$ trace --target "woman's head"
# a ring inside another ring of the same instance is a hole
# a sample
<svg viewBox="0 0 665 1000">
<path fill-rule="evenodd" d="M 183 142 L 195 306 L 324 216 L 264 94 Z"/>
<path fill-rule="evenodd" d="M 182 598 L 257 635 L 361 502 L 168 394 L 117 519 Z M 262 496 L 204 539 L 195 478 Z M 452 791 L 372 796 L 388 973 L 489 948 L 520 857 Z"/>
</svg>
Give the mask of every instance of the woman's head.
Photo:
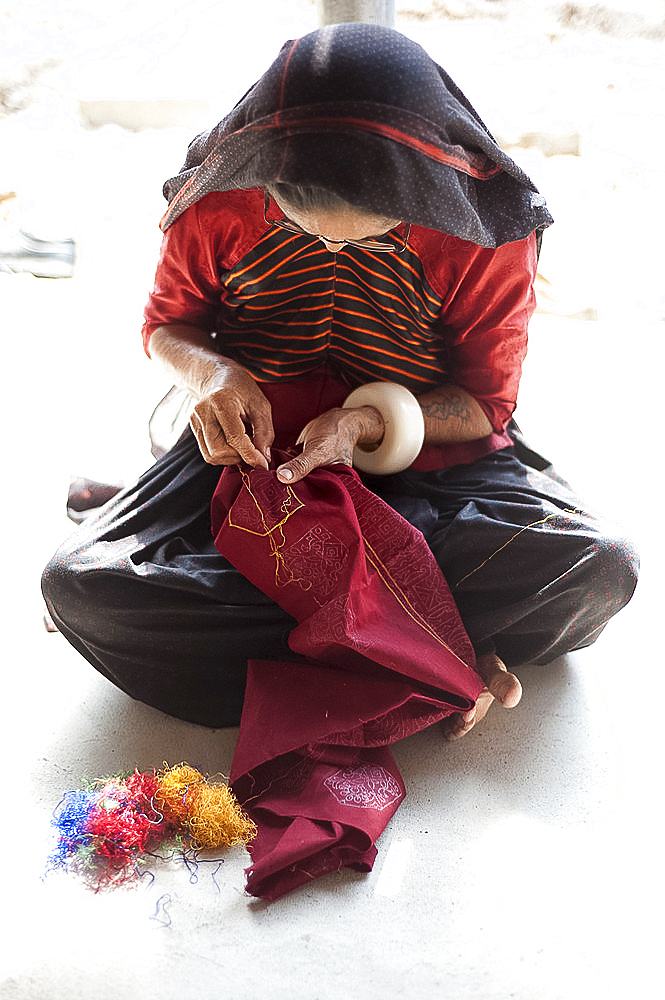
<svg viewBox="0 0 665 1000">
<path fill-rule="evenodd" d="M 386 224 L 399 220 L 433 228 L 488 248 L 521 238 L 552 221 L 542 199 L 520 168 L 496 145 L 464 95 L 418 44 L 396 31 L 376 25 L 349 23 L 324 27 L 285 44 L 274 63 L 221 123 L 192 142 L 181 174 L 166 181 L 164 191 L 171 205 L 161 224 L 166 229 L 182 211 L 209 192 L 274 186 L 279 201 L 278 187 L 283 182 L 315 192 L 316 203 L 301 204 L 301 211 L 341 211 L 330 192 L 372 218 Z M 314 229 L 325 236 L 333 236 L 319 219 Z M 326 205 L 319 204 L 319 190 L 325 191 Z M 295 196 L 286 196 L 297 211 Z"/>
<path fill-rule="evenodd" d="M 356 207 L 327 189 L 278 182 L 265 187 L 266 193 L 271 196 L 288 221 L 294 225 L 287 227 L 317 237 L 334 253 L 348 243 L 359 244 L 375 241 L 391 246 L 389 242 L 381 238 L 398 225 L 401 220 L 371 213 Z"/>
</svg>

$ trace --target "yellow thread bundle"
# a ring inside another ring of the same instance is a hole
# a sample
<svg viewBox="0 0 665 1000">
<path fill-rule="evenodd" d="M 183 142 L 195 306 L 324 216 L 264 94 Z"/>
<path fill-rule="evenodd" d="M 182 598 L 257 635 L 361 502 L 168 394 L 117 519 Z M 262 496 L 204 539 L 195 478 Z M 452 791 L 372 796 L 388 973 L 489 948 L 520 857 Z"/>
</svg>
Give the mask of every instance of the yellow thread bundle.
<svg viewBox="0 0 665 1000">
<path fill-rule="evenodd" d="M 184 763 L 158 772 L 159 787 L 154 799 L 155 806 L 165 813 L 186 826 L 192 841 L 201 849 L 214 849 L 244 844 L 256 836 L 256 826 L 242 810 L 231 790 L 223 783 L 210 783 L 201 772 Z"/>
</svg>

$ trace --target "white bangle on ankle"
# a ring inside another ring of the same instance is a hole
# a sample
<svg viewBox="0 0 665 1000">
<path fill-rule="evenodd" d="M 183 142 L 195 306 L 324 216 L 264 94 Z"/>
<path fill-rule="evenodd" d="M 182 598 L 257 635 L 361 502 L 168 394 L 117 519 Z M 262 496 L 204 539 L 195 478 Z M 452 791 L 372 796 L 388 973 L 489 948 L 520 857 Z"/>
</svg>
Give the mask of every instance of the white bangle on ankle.
<svg viewBox="0 0 665 1000">
<path fill-rule="evenodd" d="M 344 409 L 371 405 L 381 413 L 385 427 L 384 436 L 380 444 L 373 451 L 356 445 L 353 455 L 353 465 L 363 472 L 381 475 L 391 474 L 402 471 L 410 466 L 421 450 L 424 439 L 424 418 L 416 397 L 407 389 L 399 384 L 388 382 L 374 382 L 363 385 L 352 391 L 343 404 Z"/>
</svg>

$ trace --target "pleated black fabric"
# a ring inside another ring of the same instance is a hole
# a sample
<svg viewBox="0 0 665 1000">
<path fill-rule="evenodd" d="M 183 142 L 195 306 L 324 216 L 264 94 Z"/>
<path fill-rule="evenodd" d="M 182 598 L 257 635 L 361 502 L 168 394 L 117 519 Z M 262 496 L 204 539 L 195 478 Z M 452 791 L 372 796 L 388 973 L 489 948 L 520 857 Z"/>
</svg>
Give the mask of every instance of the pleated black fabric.
<svg viewBox="0 0 665 1000">
<path fill-rule="evenodd" d="M 237 725 L 241 716 L 248 660 L 294 660 L 286 640 L 296 622 L 237 572 L 214 548 L 210 526 L 210 504 L 221 470 L 203 462 L 193 435 L 189 432 L 131 488 L 121 493 L 81 526 L 53 557 L 43 576 L 43 591 L 51 614 L 60 631 L 103 674 L 129 695 L 179 718 L 214 727 Z M 587 512 L 570 489 L 547 473 L 524 464 L 511 447 L 466 465 L 439 472 L 408 471 L 389 477 L 363 477 L 367 486 L 423 533 L 450 586 L 465 626 L 478 653 L 495 649 L 511 668 L 526 662 L 548 662 L 560 654 L 593 642 L 611 616 L 629 600 L 636 582 L 637 556 L 617 527 Z M 530 462 L 545 465 L 531 452 Z"/>
</svg>

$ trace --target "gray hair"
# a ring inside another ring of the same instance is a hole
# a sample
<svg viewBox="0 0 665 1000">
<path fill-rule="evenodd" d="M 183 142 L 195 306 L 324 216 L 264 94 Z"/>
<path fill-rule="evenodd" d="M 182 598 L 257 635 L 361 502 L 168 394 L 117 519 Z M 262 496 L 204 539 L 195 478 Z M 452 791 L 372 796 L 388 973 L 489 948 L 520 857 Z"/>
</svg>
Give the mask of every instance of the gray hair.
<svg viewBox="0 0 665 1000">
<path fill-rule="evenodd" d="M 268 194 L 282 202 L 300 211 L 308 212 L 313 211 L 340 211 L 349 209 L 349 203 L 328 189 L 281 182 L 274 182 L 264 187 Z"/>
</svg>

